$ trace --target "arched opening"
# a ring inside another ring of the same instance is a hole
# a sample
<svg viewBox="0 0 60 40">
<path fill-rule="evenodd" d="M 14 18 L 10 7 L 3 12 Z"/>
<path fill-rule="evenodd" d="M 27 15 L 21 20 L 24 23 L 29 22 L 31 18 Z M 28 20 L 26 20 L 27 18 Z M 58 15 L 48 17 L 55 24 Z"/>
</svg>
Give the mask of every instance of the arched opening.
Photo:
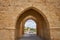
<svg viewBox="0 0 60 40">
<path fill-rule="evenodd" d="M 36 25 L 37 25 L 35 21 L 31 19 L 29 19 L 25 22 L 24 27 L 24 34 L 36 34 L 37 29 L 36 31 Z"/>
<path fill-rule="evenodd" d="M 43 39 L 46 40 L 50 40 L 50 35 L 49 24 L 46 17 L 42 15 L 39 11 L 36 10 L 31 8 L 32 9 L 29 9 L 23 12 L 19 17 L 16 24 L 16 36 L 15 34 L 16 40 L 18 40 L 18 38 L 22 37 L 24 33 L 24 25 L 26 21 L 26 20 L 30 19 L 34 19 L 37 25 L 36 30 L 37 28 L 37 36 L 38 36 Z M 30 16 L 31 16 L 31 17 L 30 18 Z"/>
</svg>

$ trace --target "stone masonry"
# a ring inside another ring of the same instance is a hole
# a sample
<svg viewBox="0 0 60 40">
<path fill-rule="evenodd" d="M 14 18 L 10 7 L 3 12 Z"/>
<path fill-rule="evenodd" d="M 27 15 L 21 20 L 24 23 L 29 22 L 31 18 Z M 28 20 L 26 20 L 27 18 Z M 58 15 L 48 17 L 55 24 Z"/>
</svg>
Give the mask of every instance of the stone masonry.
<svg viewBox="0 0 60 40">
<path fill-rule="evenodd" d="M 16 23 L 18 18 L 22 13 L 22 12 L 31 7 L 35 8 L 41 11 L 46 17 L 49 23 L 50 32 L 51 40 L 60 40 L 60 0 L 0 0 L 0 40 L 15 40 L 15 35 Z M 47 35 L 47 34 L 46 33 L 46 35 Z"/>
</svg>

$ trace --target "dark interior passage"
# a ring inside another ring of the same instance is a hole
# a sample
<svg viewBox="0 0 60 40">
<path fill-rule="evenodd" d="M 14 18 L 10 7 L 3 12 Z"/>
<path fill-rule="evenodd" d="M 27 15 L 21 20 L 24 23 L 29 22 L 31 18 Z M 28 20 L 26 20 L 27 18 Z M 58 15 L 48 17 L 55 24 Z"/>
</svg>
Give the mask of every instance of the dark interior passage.
<svg viewBox="0 0 60 40">
<path fill-rule="evenodd" d="M 45 17 L 40 14 L 40 12 L 36 12 L 38 11 L 33 9 L 29 9 L 25 11 L 24 10 L 23 14 L 21 14 L 17 21 L 16 26 L 16 36 L 15 34 L 16 38 L 17 39 L 21 37 L 23 37 L 24 33 L 24 25 L 26 21 L 26 20 L 31 19 L 33 19 L 36 23 L 37 24 L 36 28 L 37 32 L 36 30 L 37 37 L 38 36 L 43 39 L 46 40 L 50 40 L 50 35 L 49 31 L 50 33 L 49 29 L 48 22 Z"/>
</svg>

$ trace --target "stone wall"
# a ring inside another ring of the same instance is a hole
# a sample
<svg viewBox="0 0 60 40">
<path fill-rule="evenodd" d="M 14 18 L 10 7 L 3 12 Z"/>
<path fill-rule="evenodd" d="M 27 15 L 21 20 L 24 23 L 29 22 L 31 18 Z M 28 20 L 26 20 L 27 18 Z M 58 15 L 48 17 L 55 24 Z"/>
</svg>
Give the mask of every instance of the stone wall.
<svg viewBox="0 0 60 40">
<path fill-rule="evenodd" d="M 14 33 L 15 35 L 14 31 L 16 28 L 15 29 L 16 23 L 16 22 L 18 18 L 22 13 L 24 10 L 29 8 L 32 7 L 36 8 L 42 12 L 43 12 L 43 14 L 47 17 L 49 24 L 50 28 L 50 32 L 51 38 L 53 40 L 60 40 L 59 36 L 60 38 L 60 0 L 0 0 L 0 40 L 14 40 Z"/>
</svg>

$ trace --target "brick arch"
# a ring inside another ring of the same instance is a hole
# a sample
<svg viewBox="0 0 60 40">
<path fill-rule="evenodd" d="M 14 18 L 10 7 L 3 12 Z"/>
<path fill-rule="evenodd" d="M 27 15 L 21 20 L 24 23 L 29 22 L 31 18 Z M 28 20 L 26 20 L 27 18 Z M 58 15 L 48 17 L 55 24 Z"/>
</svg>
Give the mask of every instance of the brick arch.
<svg viewBox="0 0 60 40">
<path fill-rule="evenodd" d="M 33 19 L 35 20 L 36 19 L 36 22 L 39 22 L 37 24 L 38 28 L 37 26 L 38 32 L 37 33 L 39 37 L 40 37 L 46 40 L 50 40 L 50 34 L 49 23 L 46 16 L 39 10 L 38 9 L 33 7 L 30 7 L 25 10 L 23 11 L 22 12 L 21 14 L 17 20 L 16 27 L 16 34 L 15 32 L 16 36 L 15 34 L 16 39 L 17 39 L 23 35 L 23 25 L 25 21 L 25 18 L 28 17 L 29 18 L 28 16 L 33 16 L 35 17 L 35 19 L 33 17 L 30 18 Z M 27 19 L 26 18 L 26 20 L 27 20 Z M 24 22 L 23 23 L 23 21 L 24 21 Z M 46 34 L 47 34 L 47 35 L 46 36 Z"/>
</svg>

